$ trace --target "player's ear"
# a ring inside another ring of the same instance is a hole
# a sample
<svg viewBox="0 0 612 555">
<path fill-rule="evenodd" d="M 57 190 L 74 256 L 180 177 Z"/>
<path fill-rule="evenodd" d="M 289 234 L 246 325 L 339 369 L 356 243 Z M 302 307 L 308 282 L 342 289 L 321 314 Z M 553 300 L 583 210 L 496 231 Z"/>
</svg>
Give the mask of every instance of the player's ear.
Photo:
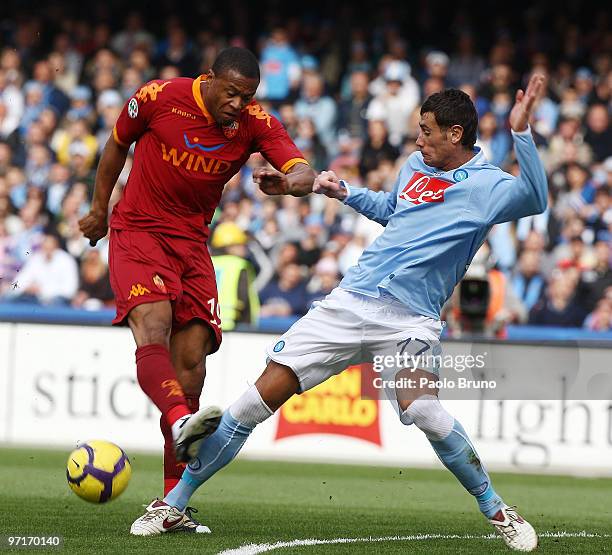
<svg viewBox="0 0 612 555">
<path fill-rule="evenodd" d="M 207 73 L 207 80 L 209 80 L 209 81 L 214 79 L 215 75 L 214 71 L 212 69 L 208 69 L 210 70 Z"/>
<path fill-rule="evenodd" d="M 448 132 L 450 140 L 453 145 L 459 145 L 461 142 L 463 134 L 463 127 L 460 125 L 454 125 L 448 128 Z"/>
</svg>

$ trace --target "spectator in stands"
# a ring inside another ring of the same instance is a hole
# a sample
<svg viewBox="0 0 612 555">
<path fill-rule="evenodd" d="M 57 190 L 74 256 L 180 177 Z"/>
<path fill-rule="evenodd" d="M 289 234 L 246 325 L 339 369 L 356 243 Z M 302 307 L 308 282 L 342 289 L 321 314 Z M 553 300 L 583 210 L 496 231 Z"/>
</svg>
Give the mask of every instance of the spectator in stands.
<svg viewBox="0 0 612 555">
<path fill-rule="evenodd" d="M 29 149 L 25 166 L 25 173 L 29 186 L 37 187 L 42 189 L 46 188 L 49 174 L 52 163 L 50 150 L 46 146 L 36 145 Z"/>
<path fill-rule="evenodd" d="M 34 82 L 39 84 L 42 88 L 43 96 L 43 104 L 52 108 L 61 116 L 65 113 L 69 105 L 69 100 L 66 94 L 56 87 L 53 81 L 53 77 L 54 73 L 48 60 L 40 60 L 35 63 L 33 71 L 33 76 Z"/>
<path fill-rule="evenodd" d="M 460 33 L 457 45 L 456 53 L 451 57 L 448 72 L 448 78 L 449 84 L 455 87 L 465 84 L 475 85 L 479 83 L 481 75 L 484 70 L 484 59 L 475 51 L 474 38 L 472 33 L 465 31 Z"/>
<path fill-rule="evenodd" d="M 612 201 L 610 197 L 610 190 L 606 184 L 595 190 L 593 203 L 585 206 L 581 211 L 581 215 L 587 227 L 590 231 L 594 240 L 599 240 L 608 237 L 608 227 L 612 220 Z"/>
<path fill-rule="evenodd" d="M 441 88 L 440 90 L 446 87 L 446 82 L 449 64 L 449 57 L 445 52 L 434 50 L 427 54 L 424 61 L 425 69 L 425 80 L 433 79 L 438 81 Z M 426 98 L 429 95 L 425 94 Z"/>
<path fill-rule="evenodd" d="M 19 125 L 19 131 L 22 136 L 26 134 L 30 125 L 38 119 L 46 105 L 44 101 L 44 92 L 43 85 L 35 81 L 29 81 L 24 87 L 25 105 Z"/>
<path fill-rule="evenodd" d="M 91 167 L 96 158 L 98 150 L 98 146 L 96 138 L 91 132 L 85 119 L 77 119 L 70 122 L 67 130 L 59 130 L 53 138 L 52 145 L 56 153 L 58 161 L 62 164 L 67 165 L 71 163 L 71 158 L 76 151 L 73 147 L 77 144 L 82 145 L 85 158 L 87 165 Z"/>
<path fill-rule="evenodd" d="M 612 128 L 610 128 L 610 119 L 608 109 L 604 104 L 594 104 L 588 110 L 586 118 L 586 124 L 587 130 L 584 139 L 587 144 L 591 147 L 593 154 L 593 161 L 600 162 L 612 153 Z"/>
<path fill-rule="evenodd" d="M 296 136 L 294 140 L 296 145 L 302 152 L 313 168 L 320 170 L 328 166 L 328 152 L 317 131 L 315 123 L 308 117 L 300 117 L 296 131 Z"/>
<path fill-rule="evenodd" d="M 6 203 L 6 198 L 0 198 L 0 296 L 9 290 L 13 285 L 15 276 L 19 267 L 18 261 L 14 258 L 14 248 L 12 238 L 8 231 L 8 227 L 2 215 L 4 211 L 2 207 L 3 200 Z"/>
<path fill-rule="evenodd" d="M 393 161 L 399 156 L 399 150 L 390 143 L 387 134 L 387 129 L 383 120 L 373 119 L 368 122 L 368 137 L 361 151 L 361 161 L 359 169 L 362 177 L 366 176 L 368 172 L 377 169 L 380 163 L 384 160 L 389 160 Z"/>
<path fill-rule="evenodd" d="M 297 261 L 299 265 L 308 267 L 309 268 L 315 265 L 321 257 L 322 247 L 326 241 L 326 236 L 323 218 L 320 214 L 309 214 L 304 220 L 304 235 L 297 245 L 298 251 Z"/>
<path fill-rule="evenodd" d="M 190 76 L 197 74 L 199 60 L 192 43 L 188 38 L 184 28 L 179 22 L 173 19 L 169 23 L 166 37 L 159 46 L 159 53 L 155 63 L 159 66 L 167 66 L 171 65 L 177 67 L 181 75 Z"/>
<path fill-rule="evenodd" d="M 112 37 L 110 44 L 114 51 L 118 52 L 124 59 L 128 58 L 134 51 L 135 49 L 140 48 L 150 52 L 153 50 L 154 42 L 154 38 L 152 34 L 145 29 L 142 14 L 137 11 L 130 11 L 125 20 L 125 27 L 119 32 Z"/>
<path fill-rule="evenodd" d="M 420 101 L 418 90 L 413 88 L 409 73 L 409 66 L 397 61 L 391 61 L 386 67 L 384 73 L 385 89 L 376 96 L 369 105 L 367 113 L 368 120 L 383 121 L 389 134 L 389 142 L 396 147 L 401 143 L 403 136 L 407 133 L 409 117 Z"/>
<path fill-rule="evenodd" d="M 70 99 L 70 105 L 67 116 L 70 121 L 83 120 L 90 124 L 94 122 L 95 118 L 95 114 L 91 102 L 92 93 L 89 87 L 82 85 L 73 88 L 69 93 Z"/>
<path fill-rule="evenodd" d="M 524 250 L 519 259 L 517 271 L 512 276 L 511 283 L 515 293 L 528 311 L 539 301 L 543 293 L 545 282 L 544 278 L 541 273 L 541 256 L 540 252 L 533 250 Z"/>
<path fill-rule="evenodd" d="M 260 62 L 262 67 L 260 93 L 265 98 L 275 104 L 280 103 L 295 96 L 299 87 L 301 72 L 298 55 L 294 49 L 289 43 L 285 29 L 278 27 L 272 31 L 269 39 L 261 52 L 261 58 Z"/>
<path fill-rule="evenodd" d="M 338 264 L 334 257 L 330 256 L 326 256 L 319 260 L 314 269 L 314 273 L 312 278 L 308 285 L 309 295 L 308 293 L 307 303 L 309 306 L 315 301 L 321 300 L 335 289 L 339 283 L 338 274 Z"/>
<path fill-rule="evenodd" d="M 61 236 L 67 250 L 75 259 L 92 256 L 73 222 L 87 205 L 97 160 L 126 99 L 147 80 L 204 73 L 224 45 L 271 32 L 271 39 L 260 42 L 263 79 L 258 93 L 279 110 L 284 124 L 315 169 L 333 168 L 342 175 L 375 191 L 390 192 L 397 169 L 415 149 L 420 99 L 445 86 L 459 86 L 472 97 L 480 117 L 479 142 L 489 159 L 515 175 L 518 170 L 512 151 L 507 153 L 507 117 L 517 87 L 536 68 L 550 76 L 531 129 L 549 176 L 549 206 L 545 213 L 492 229 L 490 240 L 499 268 L 507 272 L 526 303 L 535 311 L 534 289 L 548 289 L 539 302 L 551 305 L 549 321 L 575 307 L 591 312 L 586 328 L 604 328 L 606 269 L 604 248 L 612 239 L 612 167 L 610 117 L 612 58 L 603 45 L 605 32 L 559 16 L 553 34 L 543 24 L 524 35 L 512 18 L 505 18 L 503 29 L 495 18 L 475 35 L 472 15 L 450 10 L 457 23 L 455 40 L 429 33 L 426 21 L 407 42 L 404 31 L 392 25 L 374 24 L 368 32 L 355 23 L 355 15 L 368 19 L 378 7 L 326 14 L 326 20 L 296 7 L 291 18 L 242 18 L 238 27 L 221 15 L 206 15 L 207 25 L 190 36 L 177 17 L 166 18 L 166 36 L 155 36 L 145 25 L 145 12 L 130 8 L 124 16 L 113 5 L 73 14 L 62 1 L 51 12 L 42 10 L 33 17 L 21 6 L 6 21 L 5 45 L 0 52 L 0 219 L 3 265 L 16 272 L 39 248 L 43 232 Z M 234 223 L 254 237 L 247 246 L 255 259 L 257 288 L 265 287 L 275 269 L 298 262 L 309 294 L 326 280 L 333 283 L 333 271 L 320 273 L 334 261 L 343 273 L 380 232 L 379 225 L 320 198 L 263 198 L 252 180 L 252 170 L 268 162 L 254 155 L 243 172 L 228 183 L 218 221 Z M 121 196 L 132 161 L 129 157 L 110 202 Z M 385 8 L 384 21 L 401 20 L 399 3 Z M 555 283 L 540 285 L 560 273 L 566 276 L 569 294 Z M 546 5 L 532 21 L 558 16 Z M 316 91 L 296 103 L 298 92 Z M 426 44 L 424 55 L 413 49 L 416 44 Z M 509 15 L 512 9 L 495 7 Z M 337 118 L 328 117 L 338 107 Z M 556 310 L 565 303 L 571 309 Z M 532 274 L 539 259 L 539 272 Z"/>
<path fill-rule="evenodd" d="M 603 298 L 607 289 L 612 286 L 612 264 L 610 243 L 603 241 L 598 241 L 594 247 L 595 260 L 592 268 L 587 268 L 582 272 L 580 282 L 577 291 L 577 299 L 586 312 L 592 312 L 599 299 Z"/>
<path fill-rule="evenodd" d="M 605 297 L 599 300 L 594 311 L 587 316 L 584 322 L 584 328 L 592 331 L 605 332 L 612 331 L 612 287 L 608 287 L 606 291 Z"/>
<path fill-rule="evenodd" d="M 41 245 L 40 252 L 35 253 L 30 256 L 15 278 L 16 285 L 6 293 L 7 298 L 15 302 L 31 302 L 50 305 L 62 305 L 69 304 L 77 291 L 78 283 L 78 267 L 74 258 L 66 252 L 60 249 L 58 239 L 52 235 L 45 235 Z"/>
<path fill-rule="evenodd" d="M 308 118 L 314 123 L 317 134 L 326 148 L 328 153 L 334 151 L 334 137 L 337 113 L 336 103 L 332 98 L 324 94 L 324 83 L 321 75 L 317 73 L 309 73 L 304 76 L 302 89 L 300 97 L 295 103 L 296 115 L 300 118 Z"/>
<path fill-rule="evenodd" d="M 108 268 L 102 259 L 100 251 L 96 249 L 91 249 L 86 251 L 82 258 L 78 290 L 72 302 L 73 306 L 87 309 L 88 310 L 97 310 L 105 306 L 110 307 L 114 306 L 114 295 L 110 284 Z"/>
<path fill-rule="evenodd" d="M 53 85 L 69 98 L 72 90 L 77 86 L 78 80 L 78 75 L 72 68 L 67 65 L 65 57 L 63 53 L 56 51 L 52 51 L 48 57 L 48 61 L 53 74 Z"/>
<path fill-rule="evenodd" d="M 497 166 L 501 166 L 506 157 L 510 151 L 512 146 L 510 138 L 506 131 L 498 128 L 497 122 L 495 116 L 490 112 L 486 112 L 479 120 L 477 146 L 481 147 L 488 161 Z"/>
<path fill-rule="evenodd" d="M 339 104 L 339 109 L 338 128 L 347 132 L 351 136 L 366 140 L 368 123 L 366 116 L 367 111 L 372 98 L 368 90 L 369 80 L 368 74 L 364 71 L 355 71 L 350 78 L 350 95 Z"/>
<path fill-rule="evenodd" d="M 10 83 L 7 77 L 7 71 L 0 67 L 0 139 L 6 139 L 18 128 L 24 109 L 24 98 L 20 89 L 13 84 Z"/>
<path fill-rule="evenodd" d="M 218 301 L 220 309 L 222 327 L 224 331 L 233 330 L 238 323 L 256 325 L 259 315 L 259 301 L 255 287 L 255 273 L 252 263 L 248 260 L 247 235 L 234 222 L 225 222 L 218 225 L 215 230 L 211 242 L 214 252 L 212 259 L 218 281 Z"/>
<path fill-rule="evenodd" d="M 584 321 L 585 315 L 585 310 L 576 302 L 574 291 L 574 280 L 568 272 L 557 271 L 551 280 L 546 289 L 544 297 L 537 303 L 533 307 L 530 312 L 529 319 L 529 324 L 534 325 L 554 326 L 563 327 L 580 327 Z"/>
<path fill-rule="evenodd" d="M 297 264 L 289 264 L 281 267 L 277 278 L 273 278 L 270 283 L 263 288 L 260 293 L 261 308 L 260 317 L 270 317 L 275 316 L 279 317 L 298 316 L 304 314 L 307 308 L 307 292 L 300 268 Z"/>
<path fill-rule="evenodd" d="M 39 248 L 43 241 L 43 219 L 40 213 L 40 207 L 33 203 L 26 203 L 19 212 L 19 216 L 22 223 L 21 229 L 13 235 L 14 251 L 14 255 L 20 265 L 24 264 L 29 256 L 36 252 Z"/>
<path fill-rule="evenodd" d="M 592 152 L 588 144 L 584 143 L 584 137 L 581 131 L 580 118 L 573 116 L 569 116 L 561 119 L 557 131 L 551 139 L 548 148 L 544 153 L 544 163 L 549 171 L 555 170 L 564 164 L 571 162 L 575 162 L 582 165 L 588 165 L 592 159 Z"/>
</svg>

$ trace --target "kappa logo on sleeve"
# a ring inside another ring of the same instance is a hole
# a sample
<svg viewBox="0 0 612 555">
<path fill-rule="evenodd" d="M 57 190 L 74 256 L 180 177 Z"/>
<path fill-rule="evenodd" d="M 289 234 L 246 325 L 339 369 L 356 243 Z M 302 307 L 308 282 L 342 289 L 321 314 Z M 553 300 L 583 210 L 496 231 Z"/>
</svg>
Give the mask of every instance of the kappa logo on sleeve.
<svg viewBox="0 0 612 555">
<path fill-rule="evenodd" d="M 271 116 L 266 112 L 264 110 L 260 105 L 255 103 L 256 104 L 251 104 L 247 105 L 246 110 L 249 114 L 257 119 L 266 120 L 267 127 L 271 128 Z"/>
<path fill-rule="evenodd" d="M 424 174 L 420 172 L 415 172 L 408 183 L 399 194 L 399 198 L 410 202 L 416 205 L 435 202 L 439 203 L 444 201 L 444 191 L 454 183 L 429 175 Z"/>
<path fill-rule="evenodd" d="M 157 95 L 162 92 L 165 87 L 171 82 L 169 81 L 164 81 L 161 85 L 154 82 L 144 86 L 136 93 L 135 97 L 139 100 L 144 104 L 150 99 L 152 101 L 157 101 Z"/>
</svg>

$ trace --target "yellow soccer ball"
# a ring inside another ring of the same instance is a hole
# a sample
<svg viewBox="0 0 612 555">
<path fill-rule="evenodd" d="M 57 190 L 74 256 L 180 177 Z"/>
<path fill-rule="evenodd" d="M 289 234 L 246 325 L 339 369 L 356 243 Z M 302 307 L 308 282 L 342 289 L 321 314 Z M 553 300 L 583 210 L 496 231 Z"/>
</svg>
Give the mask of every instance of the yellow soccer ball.
<svg viewBox="0 0 612 555">
<path fill-rule="evenodd" d="M 69 486 L 78 496 L 87 501 L 94 503 L 104 503 L 117 497 L 125 490 L 131 477 L 131 464 L 125 452 L 115 444 L 101 440 L 94 440 L 80 444 L 78 448 L 71 453 L 68 459 L 66 475 Z"/>
</svg>

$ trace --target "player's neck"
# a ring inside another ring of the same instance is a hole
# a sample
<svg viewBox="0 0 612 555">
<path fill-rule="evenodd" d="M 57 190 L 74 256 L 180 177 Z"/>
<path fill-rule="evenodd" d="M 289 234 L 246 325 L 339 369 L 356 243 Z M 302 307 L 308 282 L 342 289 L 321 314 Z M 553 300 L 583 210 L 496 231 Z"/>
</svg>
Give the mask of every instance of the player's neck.
<svg viewBox="0 0 612 555">
<path fill-rule="evenodd" d="M 207 80 L 203 79 L 200 83 L 200 92 L 202 100 L 203 103 L 206 110 L 212 119 L 216 122 L 216 121 L 212 113 L 209 108 L 209 103 L 208 105 L 207 98 L 208 85 Z"/>
<path fill-rule="evenodd" d="M 477 154 L 471 149 L 467 150 L 462 150 L 455 155 L 451 158 L 444 164 L 438 168 L 444 171 L 451 171 L 458 168 L 466 163 L 473 158 Z"/>
</svg>

